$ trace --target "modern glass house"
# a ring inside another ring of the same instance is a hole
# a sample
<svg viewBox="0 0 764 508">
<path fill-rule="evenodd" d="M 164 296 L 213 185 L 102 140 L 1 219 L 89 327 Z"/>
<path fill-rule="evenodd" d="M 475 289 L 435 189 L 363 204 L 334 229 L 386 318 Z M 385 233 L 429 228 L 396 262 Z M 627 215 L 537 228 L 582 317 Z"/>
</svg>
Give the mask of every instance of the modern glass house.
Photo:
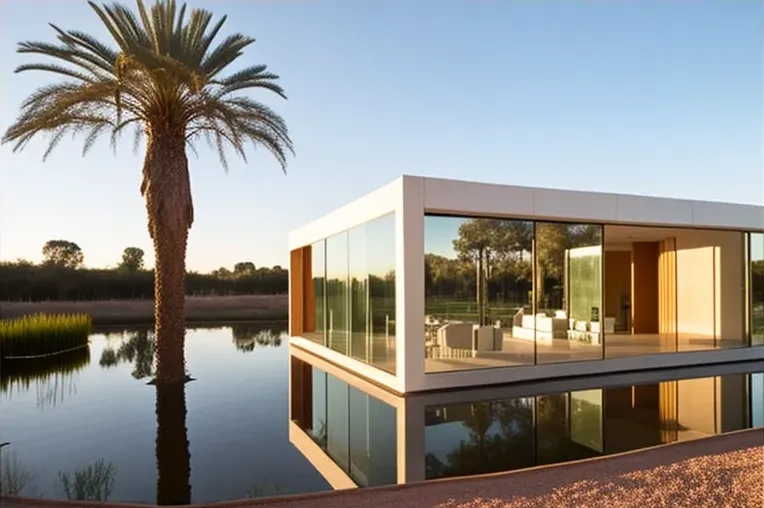
<svg viewBox="0 0 764 508">
<path fill-rule="evenodd" d="M 399 394 L 404 393 L 606 373 L 764 359 L 764 206 L 510 186 L 406 176 L 290 233 L 290 343 Z"/>
</svg>

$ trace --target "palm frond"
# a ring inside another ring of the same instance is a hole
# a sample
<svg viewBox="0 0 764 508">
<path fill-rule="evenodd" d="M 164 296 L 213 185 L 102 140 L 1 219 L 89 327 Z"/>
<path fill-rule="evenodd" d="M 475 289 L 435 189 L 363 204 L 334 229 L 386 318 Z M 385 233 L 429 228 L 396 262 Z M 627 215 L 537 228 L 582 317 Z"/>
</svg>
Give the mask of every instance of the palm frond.
<svg viewBox="0 0 764 508">
<path fill-rule="evenodd" d="M 14 150 L 21 149 L 38 134 L 50 134 L 50 140 L 46 157 L 66 133 L 84 134 L 83 154 L 87 153 L 101 135 L 109 134 L 113 148 L 125 126 L 135 125 L 135 148 L 145 133 L 152 140 L 159 131 L 173 131 L 185 137 L 190 150 L 198 136 L 206 137 L 217 152 L 223 167 L 227 169 L 226 148 L 230 147 L 247 163 L 246 146 L 265 146 L 285 171 L 288 155 L 294 153 L 286 122 L 271 109 L 242 92 L 266 91 L 287 99 L 277 74 L 268 71 L 266 65 L 254 65 L 227 75 L 223 73 L 255 40 L 242 34 L 231 34 L 215 43 L 226 21 L 225 16 L 213 22 L 212 13 L 202 9 L 187 10 L 186 4 L 179 5 L 173 0 L 158 0 L 149 7 L 141 0 L 136 0 L 137 9 L 132 10 L 119 3 L 105 4 L 87 2 L 111 35 L 111 44 L 100 41 L 85 32 L 63 29 L 51 23 L 58 43 L 27 41 L 19 43 L 18 52 L 53 60 L 48 62 L 30 62 L 17 67 L 16 72 L 45 72 L 64 80 L 35 90 L 22 104 L 20 115 L 4 134 L 2 142 L 15 142 Z"/>
</svg>

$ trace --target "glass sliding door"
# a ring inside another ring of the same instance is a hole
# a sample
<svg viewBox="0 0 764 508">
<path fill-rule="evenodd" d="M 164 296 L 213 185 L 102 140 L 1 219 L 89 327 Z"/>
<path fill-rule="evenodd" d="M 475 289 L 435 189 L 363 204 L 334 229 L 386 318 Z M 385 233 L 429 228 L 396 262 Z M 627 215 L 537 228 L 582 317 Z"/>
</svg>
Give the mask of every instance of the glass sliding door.
<svg viewBox="0 0 764 508">
<path fill-rule="evenodd" d="M 524 365 L 532 365 L 534 360 L 534 323 L 532 311 L 532 294 L 533 288 L 532 265 L 533 223 L 529 221 L 428 215 L 425 219 L 425 328 L 423 332 L 425 348 L 425 371 L 429 373 Z"/>
<path fill-rule="evenodd" d="M 349 328 L 350 324 L 349 313 L 350 298 L 348 268 L 348 235 L 347 231 L 328 238 L 326 242 L 326 325 L 327 345 L 332 349 L 345 355 L 349 354 Z"/>
<path fill-rule="evenodd" d="M 750 233 L 749 249 L 750 255 L 749 275 L 750 273 L 749 293 L 750 297 L 749 308 L 751 339 L 751 345 L 764 345 L 764 234 L 760 233 Z"/>
<path fill-rule="evenodd" d="M 598 360 L 602 358 L 602 347 L 605 330 L 602 321 L 602 226 L 589 224 L 545 223 L 539 221 L 535 226 L 535 326 L 536 362 L 540 364 L 570 361 Z"/>
<path fill-rule="evenodd" d="M 369 329 L 368 362 L 373 366 L 394 374 L 396 370 L 396 286 L 395 215 L 391 213 L 366 224 L 366 242 L 365 249 L 368 274 L 368 323 Z"/>
<path fill-rule="evenodd" d="M 325 307 L 326 303 L 325 294 L 326 286 L 325 282 L 326 268 L 326 242 L 322 240 L 313 244 L 310 250 L 311 254 L 312 290 L 313 304 L 313 308 L 307 310 L 307 313 L 313 312 L 312 320 L 308 319 L 308 325 L 304 334 L 305 337 L 321 345 L 326 345 L 325 336 Z"/>
<path fill-rule="evenodd" d="M 348 231 L 348 250 L 350 289 L 350 345 L 349 356 L 361 361 L 368 363 L 369 357 L 368 345 L 369 331 L 369 281 L 367 257 L 367 234 L 366 225 L 360 225 Z"/>
</svg>

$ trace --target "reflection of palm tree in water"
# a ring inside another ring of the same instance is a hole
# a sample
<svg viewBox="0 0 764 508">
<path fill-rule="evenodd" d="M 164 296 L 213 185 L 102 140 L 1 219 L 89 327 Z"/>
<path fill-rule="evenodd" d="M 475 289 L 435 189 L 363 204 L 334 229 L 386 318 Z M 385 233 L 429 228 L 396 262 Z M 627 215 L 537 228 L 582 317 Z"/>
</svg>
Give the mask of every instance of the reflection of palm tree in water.
<svg viewBox="0 0 764 508">
<path fill-rule="evenodd" d="M 141 379 L 153 376 L 155 346 L 153 332 L 146 330 L 141 331 L 131 332 L 128 339 L 122 343 L 116 351 L 110 347 L 103 350 L 99 363 L 103 367 L 110 367 L 115 366 L 122 362 L 134 363 L 134 369 L 131 375 L 137 379 Z"/>
<path fill-rule="evenodd" d="M 190 504 L 191 500 L 190 471 L 190 455 L 186 424 L 185 383 L 176 383 L 169 385 L 156 385 L 156 410 L 157 426 L 156 445 L 157 475 L 157 505 L 179 505 Z"/>
<path fill-rule="evenodd" d="M 246 352 L 250 352 L 254 351 L 255 347 L 279 347 L 281 344 L 281 334 L 263 326 L 258 324 L 247 323 L 245 324 L 237 324 L 232 326 L 232 334 L 234 344 L 239 351 Z"/>
</svg>

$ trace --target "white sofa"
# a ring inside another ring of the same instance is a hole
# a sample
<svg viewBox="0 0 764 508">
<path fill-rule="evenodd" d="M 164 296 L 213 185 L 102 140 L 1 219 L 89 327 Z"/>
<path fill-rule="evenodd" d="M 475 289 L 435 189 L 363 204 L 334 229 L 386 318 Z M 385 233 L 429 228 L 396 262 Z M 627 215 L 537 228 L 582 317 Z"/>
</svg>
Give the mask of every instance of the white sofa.
<svg viewBox="0 0 764 508">
<path fill-rule="evenodd" d="M 544 313 L 539 313 L 535 315 L 523 315 L 519 326 L 515 325 L 512 329 L 512 338 L 524 340 L 535 340 L 544 343 L 551 343 L 553 339 L 583 340 L 584 335 L 593 337 L 592 343 L 598 344 L 600 333 L 615 333 L 615 318 L 605 316 L 604 323 L 568 319 L 564 311 L 556 311 L 554 318 Z"/>
<path fill-rule="evenodd" d="M 567 335 L 568 325 L 569 325 L 567 317 L 559 314 L 554 317 L 548 316 L 542 312 L 535 315 L 522 315 L 521 326 L 513 326 L 512 331 L 512 337 L 517 339 L 534 341 L 534 339 L 541 342 L 551 342 L 554 338 L 565 339 Z"/>
</svg>

